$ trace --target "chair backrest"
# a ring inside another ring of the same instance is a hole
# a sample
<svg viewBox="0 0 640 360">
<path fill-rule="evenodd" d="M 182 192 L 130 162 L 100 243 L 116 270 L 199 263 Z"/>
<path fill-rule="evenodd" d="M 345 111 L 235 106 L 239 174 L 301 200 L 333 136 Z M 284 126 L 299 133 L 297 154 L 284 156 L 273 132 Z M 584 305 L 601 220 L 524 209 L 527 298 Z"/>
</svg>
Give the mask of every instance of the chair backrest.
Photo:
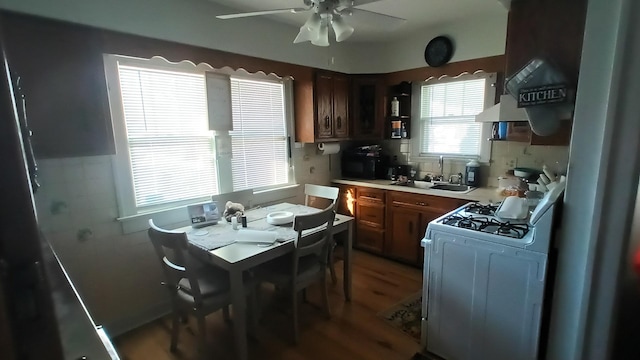
<svg viewBox="0 0 640 360">
<path fill-rule="evenodd" d="M 190 257 L 188 253 L 188 242 L 186 233 L 162 229 L 156 226 L 151 218 L 149 224 L 148 234 L 162 267 L 172 298 L 178 289 L 178 282 L 183 278 L 189 279 L 190 287 L 190 293 L 196 303 L 200 304 L 202 300 L 199 284 L 190 264 Z"/>
<path fill-rule="evenodd" d="M 299 259 L 305 256 L 316 255 L 321 263 L 326 265 L 328 254 L 328 250 L 332 240 L 332 231 L 335 213 L 332 205 L 320 212 L 307 215 L 299 215 L 294 218 L 294 229 L 297 233 L 297 241 L 293 256 L 293 271 L 294 277 L 298 272 L 298 267 Z M 309 230 L 317 228 L 323 226 L 323 229 L 312 234 L 303 234 L 303 232 Z"/>
<path fill-rule="evenodd" d="M 211 197 L 212 201 L 218 201 L 218 208 L 221 209 L 220 214 L 224 211 L 226 202 L 229 201 L 242 204 L 246 209 L 250 209 L 254 206 L 253 201 L 253 189 L 247 189 L 233 192 L 214 195 Z"/>
<path fill-rule="evenodd" d="M 312 202 L 310 198 L 321 198 L 330 200 L 334 210 L 339 196 L 339 188 L 319 185 L 311 184 L 305 184 L 305 206 L 313 206 Z M 322 206 L 323 209 L 326 205 Z"/>
</svg>

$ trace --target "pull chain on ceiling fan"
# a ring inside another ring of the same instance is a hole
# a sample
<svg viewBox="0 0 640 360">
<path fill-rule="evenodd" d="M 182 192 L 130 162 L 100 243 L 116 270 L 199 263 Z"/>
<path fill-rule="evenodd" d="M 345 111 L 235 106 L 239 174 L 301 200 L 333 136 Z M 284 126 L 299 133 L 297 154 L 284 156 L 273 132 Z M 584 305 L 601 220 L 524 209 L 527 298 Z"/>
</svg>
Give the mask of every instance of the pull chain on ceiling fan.
<svg viewBox="0 0 640 360">
<path fill-rule="evenodd" d="M 215 16 L 220 19 L 230 19 L 254 16 L 275 14 L 282 13 L 296 13 L 308 11 L 314 11 L 302 27 L 293 42 L 298 43 L 309 41 L 314 45 L 321 46 L 329 46 L 329 27 L 331 26 L 335 34 L 337 42 L 341 42 L 347 39 L 354 33 L 355 29 L 344 20 L 345 16 L 359 18 L 364 21 L 371 22 L 390 30 L 404 23 L 405 19 L 356 8 L 354 7 L 382 0 L 303 0 L 304 4 L 307 8 L 291 8 L 223 15 Z"/>
</svg>

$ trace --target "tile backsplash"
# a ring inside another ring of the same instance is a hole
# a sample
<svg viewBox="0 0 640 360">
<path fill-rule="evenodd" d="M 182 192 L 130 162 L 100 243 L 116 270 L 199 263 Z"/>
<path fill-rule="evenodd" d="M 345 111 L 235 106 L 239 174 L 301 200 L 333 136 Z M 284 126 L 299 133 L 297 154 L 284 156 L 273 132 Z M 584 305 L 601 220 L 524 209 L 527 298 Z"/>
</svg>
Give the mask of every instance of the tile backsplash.
<svg viewBox="0 0 640 360">
<path fill-rule="evenodd" d="M 565 173 L 568 162 L 569 146 L 536 146 L 525 143 L 509 141 L 494 141 L 491 145 L 491 159 L 489 164 L 481 164 L 481 185 L 497 187 L 498 178 L 514 167 L 527 167 L 541 170 L 545 164 L 556 173 Z M 383 141 L 382 145 L 391 155 L 396 157 L 397 164 L 411 164 L 418 170 L 416 177 L 421 178 L 427 175 L 439 174 L 438 158 L 427 159 L 419 162 L 413 161 L 411 151 L 411 139 L 402 139 L 400 140 L 389 140 Z M 465 167 L 468 160 L 464 159 L 445 158 L 443 170 L 446 180 L 451 175 L 465 172 Z"/>
</svg>

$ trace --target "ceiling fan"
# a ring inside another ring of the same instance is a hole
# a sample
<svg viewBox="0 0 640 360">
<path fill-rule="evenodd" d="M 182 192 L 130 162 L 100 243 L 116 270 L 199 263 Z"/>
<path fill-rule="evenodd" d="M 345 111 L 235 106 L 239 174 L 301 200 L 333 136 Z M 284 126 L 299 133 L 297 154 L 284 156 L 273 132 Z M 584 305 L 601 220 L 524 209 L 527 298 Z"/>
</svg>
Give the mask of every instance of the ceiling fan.
<svg viewBox="0 0 640 360">
<path fill-rule="evenodd" d="M 215 17 L 219 19 L 232 19 L 246 17 L 284 13 L 298 13 L 312 11 L 311 15 L 302 27 L 293 42 L 297 43 L 308 41 L 317 46 L 329 46 L 329 27 L 332 27 L 336 37 L 336 41 L 340 42 L 345 40 L 353 34 L 354 28 L 344 21 L 346 17 L 353 17 L 386 29 L 393 29 L 407 21 L 401 18 L 356 8 L 358 6 L 376 2 L 382 0 L 303 0 L 305 7 L 269 10 L 233 14 L 221 15 Z"/>
</svg>

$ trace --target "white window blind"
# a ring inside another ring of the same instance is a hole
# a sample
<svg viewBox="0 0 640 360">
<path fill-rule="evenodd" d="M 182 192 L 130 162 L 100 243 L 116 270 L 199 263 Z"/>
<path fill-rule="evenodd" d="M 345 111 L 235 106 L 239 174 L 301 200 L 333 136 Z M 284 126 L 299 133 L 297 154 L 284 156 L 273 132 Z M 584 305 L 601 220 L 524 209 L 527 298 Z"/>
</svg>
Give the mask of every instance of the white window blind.
<svg viewBox="0 0 640 360">
<path fill-rule="evenodd" d="M 173 202 L 202 198 L 218 193 L 212 133 L 208 129 L 205 82 L 203 75 L 184 72 L 174 72 L 129 66 L 118 64 L 123 108 L 127 134 L 136 207 L 138 208 Z"/>
<path fill-rule="evenodd" d="M 480 156 L 481 147 L 482 123 L 475 122 L 475 115 L 484 110 L 486 79 L 473 79 L 426 85 L 422 85 L 420 108 L 421 137 L 420 150 L 421 154 L 444 154 L 466 156 Z"/>
<path fill-rule="evenodd" d="M 289 183 L 289 171 L 286 124 L 285 117 L 284 86 L 281 81 L 257 80 L 258 81 L 231 77 L 231 84 L 233 131 L 229 132 L 232 139 L 233 154 L 232 163 L 232 178 L 234 191 L 250 188 L 256 189 Z"/>
</svg>

